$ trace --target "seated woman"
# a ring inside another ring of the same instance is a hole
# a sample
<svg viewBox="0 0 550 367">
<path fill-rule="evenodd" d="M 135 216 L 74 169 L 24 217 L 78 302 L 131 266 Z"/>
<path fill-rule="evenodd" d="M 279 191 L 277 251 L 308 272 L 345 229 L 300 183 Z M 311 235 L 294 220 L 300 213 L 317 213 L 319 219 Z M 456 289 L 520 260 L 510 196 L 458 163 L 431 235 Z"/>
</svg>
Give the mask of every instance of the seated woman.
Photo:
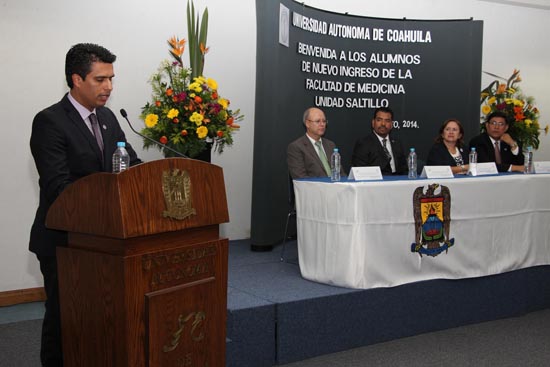
<svg viewBox="0 0 550 367">
<path fill-rule="evenodd" d="M 468 170 L 468 154 L 463 148 L 463 143 L 464 130 L 460 122 L 455 119 L 450 119 L 445 121 L 439 130 L 439 134 L 435 141 L 435 143 L 430 150 L 427 158 L 426 165 L 438 165 L 451 166 L 452 174 L 467 174 Z"/>
</svg>

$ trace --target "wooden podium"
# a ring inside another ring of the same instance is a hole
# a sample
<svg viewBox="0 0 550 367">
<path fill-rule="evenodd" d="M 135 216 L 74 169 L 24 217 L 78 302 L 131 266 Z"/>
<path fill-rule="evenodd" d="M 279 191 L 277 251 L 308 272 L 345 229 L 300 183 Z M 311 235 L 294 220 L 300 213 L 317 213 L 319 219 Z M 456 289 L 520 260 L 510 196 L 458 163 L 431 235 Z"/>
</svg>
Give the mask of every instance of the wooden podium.
<svg viewBox="0 0 550 367">
<path fill-rule="evenodd" d="M 57 251 L 64 361 L 66 366 L 114 367 L 225 366 L 228 240 L 219 236 L 219 224 L 229 221 L 223 174 L 221 167 L 192 159 L 171 158 L 138 165 L 119 174 L 99 173 L 82 178 L 67 188 L 50 207 L 46 223 L 47 227 L 69 231 L 69 247 L 59 247 Z"/>
</svg>

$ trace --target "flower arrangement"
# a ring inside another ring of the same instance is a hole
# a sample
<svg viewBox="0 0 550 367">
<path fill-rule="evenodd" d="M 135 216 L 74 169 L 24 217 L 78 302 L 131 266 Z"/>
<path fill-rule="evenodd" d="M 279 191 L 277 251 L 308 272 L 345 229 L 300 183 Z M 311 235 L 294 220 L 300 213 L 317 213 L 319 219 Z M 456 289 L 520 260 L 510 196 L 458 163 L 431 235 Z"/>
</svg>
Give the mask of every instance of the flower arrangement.
<svg viewBox="0 0 550 367">
<path fill-rule="evenodd" d="M 534 98 L 530 96 L 526 97 L 521 91 L 518 85 L 521 81 L 519 70 L 514 70 L 511 76 L 507 79 L 491 74 L 489 74 L 507 82 L 502 82 L 495 80 L 489 84 L 486 88 L 481 91 L 481 111 L 482 115 L 481 132 L 485 131 L 485 121 L 487 116 L 496 111 L 501 111 L 507 114 L 509 118 L 509 126 L 508 133 L 514 137 L 524 147 L 531 146 L 536 150 L 540 143 L 539 136 L 542 129 L 547 135 L 548 131 L 548 125 L 543 129 L 540 128 L 539 120 L 540 112 L 534 104 Z"/>
<path fill-rule="evenodd" d="M 184 51 L 186 40 L 173 37 L 168 40 L 172 61 L 166 60 L 162 61 L 158 70 L 151 76 L 150 83 L 152 90 L 152 101 L 147 102 L 142 109 L 141 117 L 146 125 L 141 131 L 142 134 L 192 158 L 199 156 L 203 151 L 213 148 L 215 152 L 222 153 L 225 147 L 233 144 L 233 133 L 241 127 L 236 123 L 243 118 L 239 110 L 229 110 L 230 101 L 219 95 L 217 82 L 213 79 L 202 76 L 204 61 L 204 56 L 209 49 L 205 47 L 208 13 L 205 9 L 201 28 L 194 13 L 194 7 L 188 3 L 187 10 L 189 40 L 190 48 L 190 64 L 195 67 L 189 68 L 184 67 L 181 57 Z M 148 140 L 144 140 L 144 149 L 152 146 L 162 148 Z M 173 152 L 163 148 L 165 157 L 175 156 Z"/>
</svg>

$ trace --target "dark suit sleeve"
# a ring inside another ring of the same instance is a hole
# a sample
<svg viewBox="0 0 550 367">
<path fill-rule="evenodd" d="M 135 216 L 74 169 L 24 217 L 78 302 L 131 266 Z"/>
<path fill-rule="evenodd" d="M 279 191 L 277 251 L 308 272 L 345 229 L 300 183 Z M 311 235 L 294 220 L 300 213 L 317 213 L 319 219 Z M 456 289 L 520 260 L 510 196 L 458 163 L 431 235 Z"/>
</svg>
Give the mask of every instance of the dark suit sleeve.
<svg viewBox="0 0 550 367">
<path fill-rule="evenodd" d="M 354 147 L 352 157 L 352 167 L 361 167 L 368 166 L 372 165 L 372 159 L 370 156 L 370 150 L 366 141 L 363 137 L 357 141 Z"/>
<path fill-rule="evenodd" d="M 64 132 L 60 124 L 56 124 L 56 119 L 52 111 L 44 110 L 34 117 L 30 143 L 31 151 L 34 158 L 40 179 L 41 193 L 49 203 L 53 202 L 62 191 L 74 180 L 71 176 L 71 173 L 67 158 L 67 145 Z"/>
<path fill-rule="evenodd" d="M 439 151 L 437 145 L 433 145 L 430 149 L 426 161 L 426 165 L 430 166 L 433 165 L 441 165 L 441 161 Z"/>
<path fill-rule="evenodd" d="M 432 146 L 430 150 L 426 161 L 426 165 L 445 165 L 456 166 L 456 162 L 448 152 L 445 146 L 437 143 Z"/>
<path fill-rule="evenodd" d="M 400 141 L 396 141 L 392 148 L 395 160 L 396 160 L 396 174 L 400 175 L 407 174 L 408 170 L 408 168 L 406 156 L 402 145 Z"/>
<path fill-rule="evenodd" d="M 307 171 L 304 163 L 305 161 L 302 151 L 300 150 L 297 142 L 294 142 L 288 145 L 287 152 L 287 162 L 289 173 L 293 179 L 307 177 Z"/>
<path fill-rule="evenodd" d="M 112 162 L 110 161 L 113 154 L 117 147 L 117 142 L 125 142 L 126 148 L 129 154 L 130 160 L 130 167 L 143 162 L 138 158 L 137 154 L 131 145 L 127 140 L 124 132 L 114 114 L 109 108 L 101 108 L 101 112 L 100 121 L 109 121 L 109 129 L 111 136 L 104 135 L 105 150 L 105 158 L 107 161 L 105 165 L 105 169 L 108 173 L 112 171 Z"/>
</svg>

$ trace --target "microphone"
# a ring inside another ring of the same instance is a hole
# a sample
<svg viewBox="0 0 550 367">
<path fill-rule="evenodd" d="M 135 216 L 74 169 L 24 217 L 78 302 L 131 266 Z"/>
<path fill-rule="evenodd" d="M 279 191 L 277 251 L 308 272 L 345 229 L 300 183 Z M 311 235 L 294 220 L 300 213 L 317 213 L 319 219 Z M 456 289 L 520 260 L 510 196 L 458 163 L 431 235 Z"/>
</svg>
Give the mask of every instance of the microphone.
<svg viewBox="0 0 550 367">
<path fill-rule="evenodd" d="M 121 109 L 120 112 L 122 116 L 126 120 L 132 131 L 141 137 L 152 142 L 157 145 L 162 147 L 176 154 L 181 157 L 185 158 L 189 158 L 189 157 L 180 152 L 177 151 L 164 144 L 161 143 L 153 139 L 142 134 L 133 128 L 128 117 L 127 113 L 125 109 Z"/>
</svg>

